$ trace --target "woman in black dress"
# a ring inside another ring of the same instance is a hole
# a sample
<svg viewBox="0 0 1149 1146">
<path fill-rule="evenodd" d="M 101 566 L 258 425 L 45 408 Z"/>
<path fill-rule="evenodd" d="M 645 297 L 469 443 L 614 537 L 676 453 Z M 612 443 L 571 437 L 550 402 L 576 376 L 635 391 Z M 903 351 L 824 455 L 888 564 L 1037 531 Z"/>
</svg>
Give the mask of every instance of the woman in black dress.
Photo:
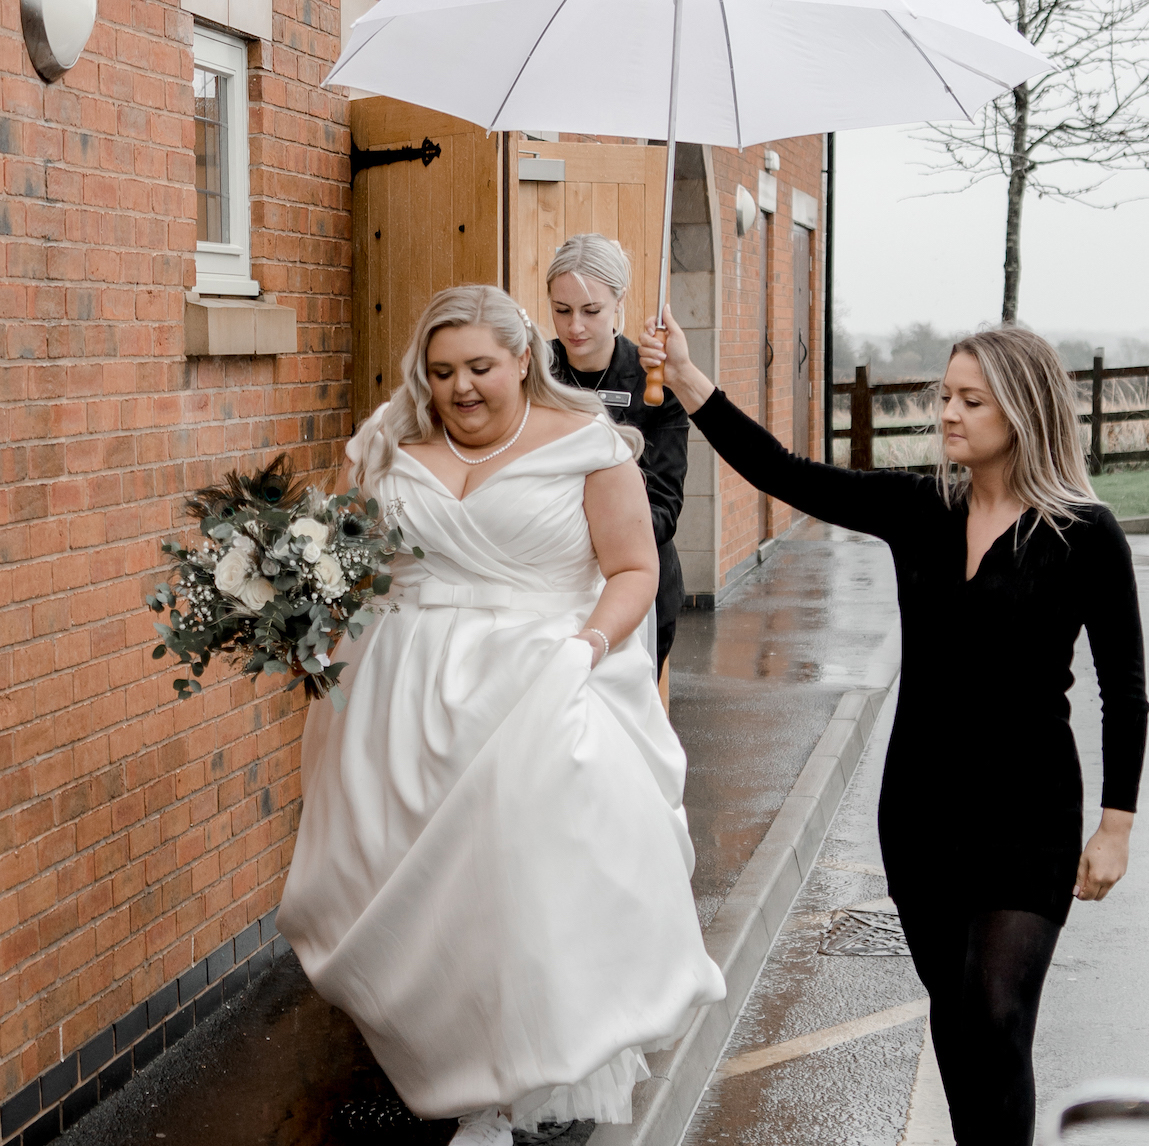
<svg viewBox="0 0 1149 1146">
<path fill-rule="evenodd" d="M 644 367 L 665 361 L 666 378 L 703 434 L 732 467 L 755 486 L 820 519 L 878 536 L 890 545 L 898 576 L 903 652 L 898 708 L 889 744 L 879 810 L 879 831 L 887 877 L 918 972 L 930 995 L 932 1032 L 958 1146 L 1030 1146 L 1034 1124 L 1032 1043 L 1043 981 L 1072 899 L 1100 900 L 1124 873 L 1147 734 L 1143 641 L 1130 550 L 1114 517 L 1093 495 L 1078 435 L 1073 388 L 1052 346 L 1016 327 L 977 334 L 955 345 L 941 388 L 940 436 L 946 453 L 936 478 L 891 471 L 849 471 L 796 456 L 731 403 L 690 363 L 684 335 L 667 310 L 669 337 L 663 352 L 650 319 L 641 346 Z M 1067 699 L 1074 645 L 1083 624 L 1088 632 L 1103 703 L 1104 783 L 1100 826 L 1082 850 L 1082 783 Z"/>
</svg>

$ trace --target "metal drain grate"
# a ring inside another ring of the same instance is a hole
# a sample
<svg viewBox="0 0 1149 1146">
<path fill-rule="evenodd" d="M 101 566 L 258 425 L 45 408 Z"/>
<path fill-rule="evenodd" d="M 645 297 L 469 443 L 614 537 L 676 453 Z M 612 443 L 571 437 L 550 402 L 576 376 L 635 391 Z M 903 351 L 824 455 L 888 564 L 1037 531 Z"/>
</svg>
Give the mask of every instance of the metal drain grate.
<svg viewBox="0 0 1149 1146">
<path fill-rule="evenodd" d="M 838 910 L 833 913 L 830 926 L 819 947 L 819 953 L 826 955 L 878 956 L 906 956 L 910 954 L 898 916 L 890 913 L 847 910 Z"/>
<path fill-rule="evenodd" d="M 538 1130 L 534 1132 L 515 1130 L 513 1136 L 515 1146 L 541 1146 L 546 1143 L 550 1143 L 563 1136 L 569 1131 L 574 1124 L 572 1121 L 562 1124 L 544 1123 L 539 1125 Z"/>
<path fill-rule="evenodd" d="M 334 1112 L 331 1123 L 332 1134 L 325 1140 L 333 1146 L 376 1146 L 380 1143 L 402 1142 L 408 1146 L 443 1146 L 458 1127 L 457 1120 L 421 1120 L 414 1115 L 395 1094 L 384 1093 L 346 1103 Z"/>
</svg>

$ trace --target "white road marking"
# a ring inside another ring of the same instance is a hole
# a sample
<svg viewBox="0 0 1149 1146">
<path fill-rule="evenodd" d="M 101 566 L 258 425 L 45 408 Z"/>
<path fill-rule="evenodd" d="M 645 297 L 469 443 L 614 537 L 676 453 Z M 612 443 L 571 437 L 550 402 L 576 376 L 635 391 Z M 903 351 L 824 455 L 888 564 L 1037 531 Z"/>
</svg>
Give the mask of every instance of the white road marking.
<svg viewBox="0 0 1149 1146">
<path fill-rule="evenodd" d="M 925 1016 L 928 1012 L 929 998 L 921 998 L 909 1003 L 887 1009 L 780 1043 L 745 1052 L 722 1062 L 716 1070 L 716 1078 L 720 1079 L 749 1073 L 821 1050 L 848 1042 L 869 1034 L 888 1029 Z"/>
<path fill-rule="evenodd" d="M 946 1099 L 927 1020 L 925 1036 L 912 1091 L 906 1127 L 898 1146 L 955 1146 Z"/>
</svg>

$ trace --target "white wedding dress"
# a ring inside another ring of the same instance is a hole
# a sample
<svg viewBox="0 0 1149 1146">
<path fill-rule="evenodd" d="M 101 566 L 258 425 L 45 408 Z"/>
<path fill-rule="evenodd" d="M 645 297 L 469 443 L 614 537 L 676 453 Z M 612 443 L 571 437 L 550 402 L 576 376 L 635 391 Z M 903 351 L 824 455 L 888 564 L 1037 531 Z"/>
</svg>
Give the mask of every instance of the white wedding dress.
<svg viewBox="0 0 1149 1146">
<path fill-rule="evenodd" d="M 381 505 L 402 498 L 404 543 L 423 548 L 426 558 L 398 557 L 393 566 L 398 611 L 384 614 L 356 641 L 344 640 L 333 659 L 349 661 L 341 682 L 349 701 L 341 714 L 327 701 L 311 704 L 303 739 L 303 815 L 277 921 L 319 994 L 351 1015 L 403 1100 L 421 1117 L 453 1116 L 496 1105 L 510 1110 L 516 1126 L 576 1118 L 629 1122 L 632 1085 L 649 1076 L 642 1053 L 680 1037 L 696 1008 L 724 997 L 724 979 L 704 949 L 689 881 L 694 859 L 681 802 L 686 759 L 660 703 L 647 652 L 636 634 L 619 644 L 592 672 L 590 644 L 572 638 L 588 617 L 603 586 L 582 504 L 585 474 L 627 461 L 631 451 L 604 418 L 510 462 L 460 501 L 413 456 L 401 450 L 376 495 Z M 381 410 L 366 421 L 347 448 L 352 459 L 378 448 Z"/>
</svg>

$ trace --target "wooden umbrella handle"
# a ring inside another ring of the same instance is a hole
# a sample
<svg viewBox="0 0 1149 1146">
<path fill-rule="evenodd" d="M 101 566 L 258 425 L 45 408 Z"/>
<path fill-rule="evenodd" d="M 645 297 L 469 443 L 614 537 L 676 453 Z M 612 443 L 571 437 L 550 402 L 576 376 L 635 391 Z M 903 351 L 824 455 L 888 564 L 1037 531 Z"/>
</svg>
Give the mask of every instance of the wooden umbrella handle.
<svg viewBox="0 0 1149 1146">
<path fill-rule="evenodd" d="M 645 406 L 661 406 L 664 401 L 664 363 L 659 365 L 647 372 L 645 389 L 643 399 Z M 655 333 L 661 344 L 665 348 L 668 335 L 668 330 L 664 327 L 658 327 Z"/>
</svg>

